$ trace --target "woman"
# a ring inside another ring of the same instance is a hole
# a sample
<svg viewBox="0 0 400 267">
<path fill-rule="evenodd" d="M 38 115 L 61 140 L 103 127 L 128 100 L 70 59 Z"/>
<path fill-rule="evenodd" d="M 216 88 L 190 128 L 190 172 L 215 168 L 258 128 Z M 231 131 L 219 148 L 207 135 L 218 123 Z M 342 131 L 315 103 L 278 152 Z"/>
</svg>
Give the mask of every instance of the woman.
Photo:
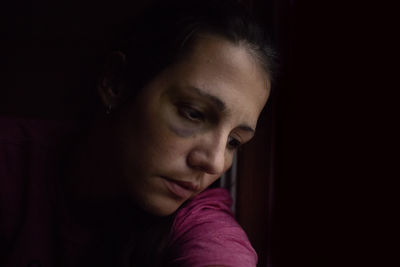
<svg viewBox="0 0 400 267">
<path fill-rule="evenodd" d="M 2 135 L 3 154 L 2 158 L 3 182 L 2 201 L 4 226 L 1 230 L 4 237 L 2 261 L 6 266 L 256 266 L 257 257 L 244 232 L 234 220 L 229 208 L 231 201 L 225 189 L 206 189 L 230 167 L 235 150 L 253 137 L 259 116 L 270 94 L 273 55 L 260 30 L 251 20 L 241 6 L 230 1 L 202 1 L 198 2 L 171 2 L 154 6 L 137 19 L 121 28 L 119 41 L 106 63 L 98 88 L 103 109 L 97 113 L 87 130 L 75 130 L 73 142 L 57 141 L 57 145 L 43 146 L 50 141 L 42 136 L 45 126 L 30 122 L 21 130 L 21 121 L 17 128 L 14 122 L 5 119 L 2 123 L 12 129 Z M 15 215 L 5 203 L 18 203 L 11 210 L 19 210 Z M 52 149 L 61 143 L 63 149 Z"/>
</svg>

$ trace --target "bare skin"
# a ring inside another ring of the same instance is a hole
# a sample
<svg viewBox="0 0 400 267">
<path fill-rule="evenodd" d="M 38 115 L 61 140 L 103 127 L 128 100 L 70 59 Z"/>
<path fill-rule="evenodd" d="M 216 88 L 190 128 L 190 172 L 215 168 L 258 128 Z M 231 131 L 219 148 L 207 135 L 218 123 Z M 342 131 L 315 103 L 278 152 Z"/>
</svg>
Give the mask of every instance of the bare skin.
<svg viewBox="0 0 400 267">
<path fill-rule="evenodd" d="M 98 121 L 90 133 L 86 143 L 77 155 L 73 172 L 75 180 L 71 181 L 71 187 L 78 198 L 84 196 L 88 198 L 108 198 L 123 196 L 131 199 L 145 211 L 158 216 L 170 215 L 184 203 L 205 189 L 217 179 L 231 166 L 234 153 L 238 146 L 247 142 L 253 137 L 260 113 L 267 101 L 270 90 L 269 77 L 244 44 L 234 44 L 222 38 L 210 34 L 199 37 L 190 54 L 180 61 L 166 69 L 151 81 L 130 105 L 119 105 L 126 89 L 122 86 L 115 88 L 106 85 L 100 86 L 99 91 L 105 106 L 113 105 L 114 111 L 110 115 Z"/>
</svg>

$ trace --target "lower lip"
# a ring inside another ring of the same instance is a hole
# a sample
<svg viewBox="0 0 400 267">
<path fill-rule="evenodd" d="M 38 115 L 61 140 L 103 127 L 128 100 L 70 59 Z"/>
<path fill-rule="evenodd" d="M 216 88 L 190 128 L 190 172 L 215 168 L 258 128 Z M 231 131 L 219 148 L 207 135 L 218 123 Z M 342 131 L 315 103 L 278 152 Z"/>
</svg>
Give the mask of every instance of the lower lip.
<svg viewBox="0 0 400 267">
<path fill-rule="evenodd" d="M 183 187 L 176 183 L 171 180 L 167 179 L 163 177 L 166 185 L 169 191 L 177 197 L 183 199 L 188 199 L 193 193 L 194 192 L 190 190 Z"/>
</svg>

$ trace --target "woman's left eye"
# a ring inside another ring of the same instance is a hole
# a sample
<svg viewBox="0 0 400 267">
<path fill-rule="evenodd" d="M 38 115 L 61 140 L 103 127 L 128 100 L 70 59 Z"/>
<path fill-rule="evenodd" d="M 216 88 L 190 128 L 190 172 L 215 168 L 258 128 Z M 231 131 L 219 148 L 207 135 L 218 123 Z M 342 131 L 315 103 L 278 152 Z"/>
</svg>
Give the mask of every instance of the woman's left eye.
<svg viewBox="0 0 400 267">
<path fill-rule="evenodd" d="M 232 150 L 234 150 L 238 148 L 241 144 L 241 142 L 237 139 L 234 138 L 230 136 L 228 139 L 228 148 Z"/>
<path fill-rule="evenodd" d="M 195 122 L 203 122 L 205 119 L 205 117 L 203 113 L 191 107 L 190 107 L 184 106 L 186 107 L 182 107 L 178 108 L 180 115 L 189 120 Z"/>
</svg>

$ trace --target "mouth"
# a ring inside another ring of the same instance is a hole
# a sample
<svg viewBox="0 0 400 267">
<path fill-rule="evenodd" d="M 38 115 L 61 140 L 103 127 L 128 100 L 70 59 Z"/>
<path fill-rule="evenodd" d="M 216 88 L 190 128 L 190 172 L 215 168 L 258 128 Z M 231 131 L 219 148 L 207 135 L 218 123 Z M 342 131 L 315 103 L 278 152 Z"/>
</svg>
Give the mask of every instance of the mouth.
<svg viewBox="0 0 400 267">
<path fill-rule="evenodd" d="M 197 185 L 191 182 L 180 181 L 169 179 L 171 178 L 164 177 L 162 176 L 166 185 L 166 186 L 171 193 L 176 197 L 182 199 L 188 199 L 199 189 L 199 185 Z"/>
</svg>

